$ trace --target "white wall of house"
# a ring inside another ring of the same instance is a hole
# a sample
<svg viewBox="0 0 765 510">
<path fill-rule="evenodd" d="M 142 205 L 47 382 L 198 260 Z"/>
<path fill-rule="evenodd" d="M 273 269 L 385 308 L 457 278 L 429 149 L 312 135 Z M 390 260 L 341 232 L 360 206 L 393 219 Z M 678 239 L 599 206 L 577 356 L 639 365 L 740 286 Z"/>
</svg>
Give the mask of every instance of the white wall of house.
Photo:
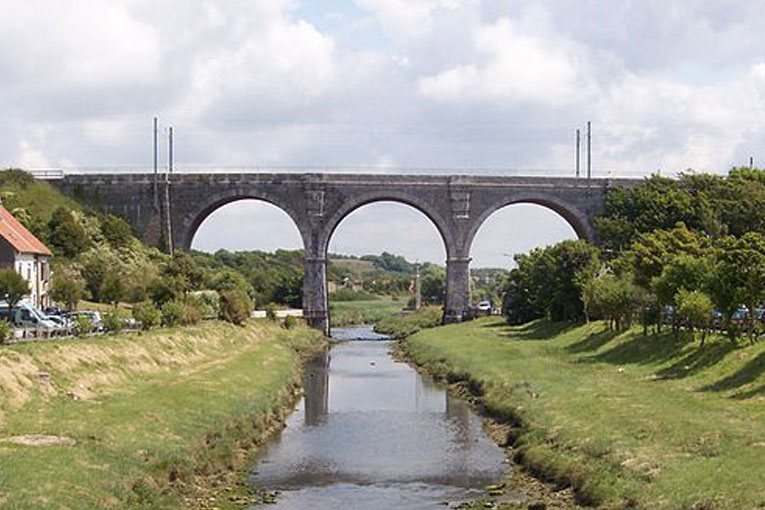
<svg viewBox="0 0 765 510">
<path fill-rule="evenodd" d="M 23 253 L 17 253 L 15 259 L 15 269 L 29 284 L 30 290 L 29 301 L 38 307 L 42 308 L 47 306 L 51 303 L 48 296 L 50 288 L 50 257 Z"/>
</svg>

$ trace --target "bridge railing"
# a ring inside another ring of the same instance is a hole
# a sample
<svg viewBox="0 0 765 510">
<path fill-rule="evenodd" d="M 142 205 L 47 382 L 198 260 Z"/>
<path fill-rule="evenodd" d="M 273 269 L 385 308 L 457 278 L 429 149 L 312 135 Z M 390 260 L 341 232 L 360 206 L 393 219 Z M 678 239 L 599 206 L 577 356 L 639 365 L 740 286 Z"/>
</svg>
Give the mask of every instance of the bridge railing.
<svg viewBox="0 0 765 510">
<path fill-rule="evenodd" d="M 316 165 L 312 166 L 280 165 L 229 166 L 213 165 L 198 165 L 177 165 L 174 169 L 175 174 L 194 174 L 199 173 L 212 174 L 303 173 L 337 174 L 348 173 L 363 173 L 381 175 L 482 175 L 528 177 L 561 177 L 572 178 L 576 176 L 572 169 L 524 169 L 494 166 L 474 167 L 419 167 L 356 165 Z M 141 165 L 82 167 L 67 167 L 52 169 L 33 169 L 28 172 L 36 178 L 44 180 L 61 179 L 68 175 L 109 174 L 150 174 L 154 171 L 152 167 Z M 635 177 L 643 177 L 643 174 L 617 175 L 610 171 L 601 171 L 592 173 L 592 178 Z M 166 168 L 158 168 L 158 175 L 165 176 Z M 584 175 L 579 178 L 585 181 Z"/>
</svg>

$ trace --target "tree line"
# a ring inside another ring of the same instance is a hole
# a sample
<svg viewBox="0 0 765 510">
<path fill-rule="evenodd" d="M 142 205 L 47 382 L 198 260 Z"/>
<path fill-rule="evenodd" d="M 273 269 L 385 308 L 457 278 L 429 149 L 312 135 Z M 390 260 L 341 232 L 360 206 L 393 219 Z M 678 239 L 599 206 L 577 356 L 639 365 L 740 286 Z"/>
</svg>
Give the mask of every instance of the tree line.
<svg viewBox="0 0 765 510">
<path fill-rule="evenodd" d="M 612 328 L 623 329 L 636 322 L 660 330 L 665 323 L 676 333 L 681 329 L 700 332 L 702 345 L 708 331 L 713 328 L 725 330 L 732 338 L 743 332 L 753 341 L 763 330 L 755 314 L 765 297 L 765 200 L 765 172 L 756 168 L 733 168 L 727 177 L 689 172 L 672 179 L 654 175 L 632 188 L 616 188 L 608 191 L 603 215 L 596 220 L 602 243 L 600 248 L 582 240 L 564 242 L 516 256 L 516 265 L 506 281 L 503 308 L 509 322 L 518 323 L 544 317 L 556 320 L 607 319 Z M 739 318 L 744 307 L 749 313 Z"/>
</svg>

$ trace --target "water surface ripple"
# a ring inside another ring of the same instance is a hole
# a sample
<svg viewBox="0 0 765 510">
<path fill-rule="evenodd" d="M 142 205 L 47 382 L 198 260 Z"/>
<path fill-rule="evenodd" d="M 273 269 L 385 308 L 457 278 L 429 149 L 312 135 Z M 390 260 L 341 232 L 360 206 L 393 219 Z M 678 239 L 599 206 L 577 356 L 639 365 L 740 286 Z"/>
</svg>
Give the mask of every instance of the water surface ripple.
<svg viewBox="0 0 765 510">
<path fill-rule="evenodd" d="M 296 510 L 365 509 L 417 509 L 444 508 L 442 502 L 463 500 L 482 493 L 481 488 L 500 479 L 506 467 L 504 453 L 487 438 L 478 419 L 464 402 L 452 397 L 444 390 L 421 376 L 409 365 L 394 360 L 389 354 L 391 343 L 374 334 L 370 328 L 346 328 L 333 331 L 333 338 L 347 341 L 335 344 L 329 352 L 316 357 L 306 364 L 304 381 L 305 395 L 283 432 L 265 447 L 253 470 L 251 483 L 270 491 L 280 491 L 276 504 L 268 508 Z"/>
</svg>

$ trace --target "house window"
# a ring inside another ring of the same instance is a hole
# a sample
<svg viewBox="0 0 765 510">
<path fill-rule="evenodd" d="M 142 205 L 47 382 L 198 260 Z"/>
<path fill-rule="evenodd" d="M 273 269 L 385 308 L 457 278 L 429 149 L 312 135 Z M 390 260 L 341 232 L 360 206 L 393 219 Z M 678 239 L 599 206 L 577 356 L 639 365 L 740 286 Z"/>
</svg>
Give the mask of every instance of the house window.
<svg viewBox="0 0 765 510">
<path fill-rule="evenodd" d="M 27 268 L 27 280 L 30 281 L 32 280 L 31 273 L 32 268 L 30 264 Z"/>
</svg>

